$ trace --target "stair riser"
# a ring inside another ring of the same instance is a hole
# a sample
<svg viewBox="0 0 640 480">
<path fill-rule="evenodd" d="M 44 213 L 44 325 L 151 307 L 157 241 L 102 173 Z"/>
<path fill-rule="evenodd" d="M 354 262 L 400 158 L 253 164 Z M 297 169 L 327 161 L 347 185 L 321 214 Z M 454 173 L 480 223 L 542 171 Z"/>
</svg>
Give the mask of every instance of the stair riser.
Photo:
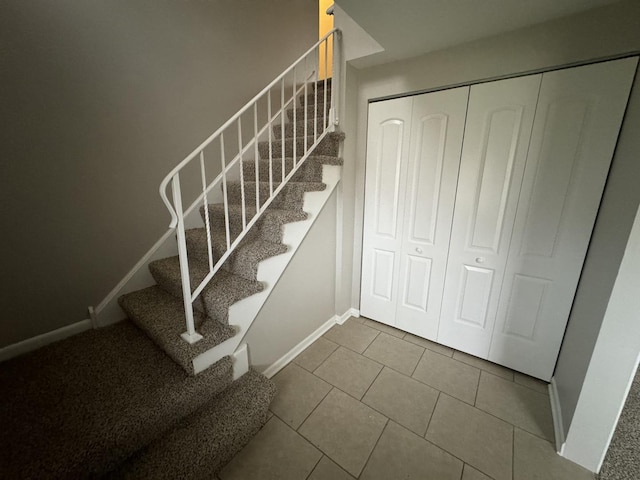
<svg viewBox="0 0 640 480">
<path fill-rule="evenodd" d="M 149 270 L 156 283 L 164 290 L 175 297 L 181 299 L 183 298 L 181 284 L 173 282 L 159 271 L 150 266 Z M 194 309 L 202 313 L 206 313 L 205 305 L 200 295 L 193 303 Z M 199 283 L 199 279 L 191 278 L 191 284 L 192 289 Z"/>
<path fill-rule="evenodd" d="M 304 107 L 305 99 L 306 98 L 307 106 L 311 105 L 315 105 L 316 101 L 318 105 L 325 105 L 324 89 L 319 89 L 316 100 L 315 94 L 312 89 L 308 89 L 307 96 L 303 93 L 298 96 L 299 107 Z M 326 96 L 326 103 L 330 105 L 331 99 L 332 90 L 328 88 Z"/>
<path fill-rule="evenodd" d="M 315 105 L 312 104 L 307 106 L 306 112 L 307 120 L 312 119 L 316 116 L 319 118 L 324 117 L 325 113 L 327 118 L 329 117 L 329 111 L 330 105 L 326 105 L 324 109 L 322 105 L 318 105 L 317 116 Z M 294 111 L 295 113 L 295 117 L 297 122 L 303 122 L 305 119 L 305 110 L 303 107 L 299 107 L 299 108 L 287 110 L 287 116 L 290 122 L 293 122 L 294 118 Z"/>
<path fill-rule="evenodd" d="M 330 135 L 326 135 L 313 151 L 314 155 L 321 155 L 338 156 L 339 148 L 339 142 Z M 273 157 L 277 158 L 282 156 L 283 142 L 284 144 L 284 151 L 285 157 L 293 157 L 293 139 L 289 138 L 284 140 L 275 140 L 271 142 L 271 150 Z M 258 146 L 261 159 L 269 159 L 269 142 L 260 142 Z M 304 152 L 304 138 L 296 138 L 296 157 L 301 157 Z M 313 145 L 313 137 L 307 137 L 307 149 Z"/>
<path fill-rule="evenodd" d="M 303 182 L 322 182 L 322 164 L 309 158 L 308 158 L 292 178 L 292 181 Z M 275 186 L 279 185 L 282 179 L 282 162 L 281 157 L 274 159 L 272 167 L 272 176 Z M 270 174 L 269 169 L 269 162 L 261 159 L 258 163 L 258 172 L 260 181 L 268 182 Z M 255 181 L 255 164 L 252 162 L 244 162 L 243 167 L 244 171 L 243 175 L 245 181 Z M 293 166 L 293 162 L 292 158 L 285 158 L 285 175 L 289 174 Z"/>
<path fill-rule="evenodd" d="M 305 183 L 303 184 L 289 183 L 283 189 L 275 198 L 271 204 L 272 208 L 278 208 L 287 210 L 301 210 L 304 199 L 304 194 L 308 191 L 317 191 L 322 189 L 319 184 L 313 184 Z M 241 200 L 241 192 L 240 185 L 236 183 L 230 183 L 228 187 L 229 199 L 230 203 L 240 204 Z M 251 182 L 245 182 L 245 202 L 250 205 L 255 205 L 256 197 L 255 183 Z M 269 196 L 269 184 L 262 182 L 259 185 L 259 198 L 261 205 L 265 203 Z"/>
<path fill-rule="evenodd" d="M 318 122 L 315 125 L 316 136 L 320 134 L 323 130 L 323 118 L 318 117 L 317 120 L 311 119 L 306 121 L 307 131 L 307 136 L 313 136 L 314 132 L 314 122 Z M 297 137 L 304 137 L 305 133 L 304 129 L 305 123 L 302 119 L 298 119 L 295 130 Z M 285 133 L 284 138 L 288 138 L 293 137 L 294 125 L 291 121 L 285 125 Z M 273 130 L 273 138 L 277 140 L 282 139 L 282 129 L 277 125 Z M 326 125 L 328 126 L 329 122 L 329 118 L 327 116 Z"/>
</svg>

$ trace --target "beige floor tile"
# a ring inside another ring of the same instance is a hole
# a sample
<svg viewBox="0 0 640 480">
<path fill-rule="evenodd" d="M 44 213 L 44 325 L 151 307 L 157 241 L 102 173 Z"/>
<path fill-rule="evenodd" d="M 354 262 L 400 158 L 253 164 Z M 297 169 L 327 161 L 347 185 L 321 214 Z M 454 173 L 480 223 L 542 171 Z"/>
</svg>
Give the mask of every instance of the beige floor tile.
<svg viewBox="0 0 640 480">
<path fill-rule="evenodd" d="M 472 405 L 474 404 L 479 376 L 481 370 L 437 353 L 426 350 L 413 375 L 414 378 L 439 390 L 466 402 Z"/>
<path fill-rule="evenodd" d="M 291 363 L 277 374 L 273 379 L 278 391 L 270 407 L 271 411 L 292 428 L 297 429 L 332 388 L 332 386 L 294 363 Z"/>
<path fill-rule="evenodd" d="M 387 421 L 386 417 L 337 389 L 333 389 L 301 426 L 299 432 L 327 455 L 331 459 L 353 476 L 358 477 L 381 434 Z"/>
<path fill-rule="evenodd" d="M 327 457 L 324 455 L 310 476 L 308 480 L 353 480 L 354 477 L 350 475 Z"/>
<path fill-rule="evenodd" d="M 514 480 L 594 480 L 594 474 L 579 466 L 557 455 L 551 443 L 530 434 L 516 427 L 514 441 Z"/>
<path fill-rule="evenodd" d="M 412 374 L 425 349 L 385 333 L 380 333 L 372 343 L 365 351 L 363 355 L 385 365 L 406 375 Z"/>
<path fill-rule="evenodd" d="M 403 331 L 386 324 L 362 317 L 363 319 L 363 324 L 370 327 L 398 338 L 403 338 L 406 332 Z"/>
<path fill-rule="evenodd" d="M 353 321 L 348 321 L 341 325 L 335 325 L 324 334 L 324 338 L 350 349 L 358 353 L 363 353 L 379 333 L 379 331 L 357 322 Z"/>
<path fill-rule="evenodd" d="M 467 464 L 465 464 L 464 467 L 462 478 L 461 480 L 492 480 L 490 477 L 484 474 Z"/>
<path fill-rule="evenodd" d="M 338 348 L 338 344 L 324 338 L 320 337 L 294 359 L 294 363 L 295 363 L 309 371 L 312 372 L 334 352 Z"/>
<path fill-rule="evenodd" d="M 550 441 L 554 439 L 552 417 L 549 397 L 533 390 L 482 371 L 476 402 L 476 407 L 504 420 L 529 432 L 544 438 Z"/>
<path fill-rule="evenodd" d="M 518 372 L 514 372 L 514 378 L 515 382 L 519 384 L 537 391 L 544 394 L 549 395 L 549 390 L 548 392 L 549 384 L 543 381 Z"/>
<path fill-rule="evenodd" d="M 403 338 L 404 340 L 414 344 L 449 357 L 452 357 L 455 350 L 446 346 L 417 336 L 407 332 Z"/>
<path fill-rule="evenodd" d="M 322 365 L 315 370 L 315 375 L 353 396 L 360 400 L 382 369 L 382 365 L 352 351 L 343 347 L 339 347 Z"/>
<path fill-rule="evenodd" d="M 463 463 L 448 453 L 395 423 L 390 421 L 387 425 L 366 466 L 360 478 L 364 480 L 420 479 L 459 480 L 462 472 Z"/>
<path fill-rule="evenodd" d="M 274 416 L 241 451 L 224 468 L 219 474 L 220 480 L 279 480 L 283 479 L 294 480 L 305 480 L 321 458 L 322 453 L 301 436 L 290 428 L 279 419 Z"/>
<path fill-rule="evenodd" d="M 497 480 L 511 480 L 512 466 L 513 427 L 507 423 L 445 394 L 441 394 L 436 405 L 426 436 L 428 440 Z"/>
<path fill-rule="evenodd" d="M 458 351 L 454 351 L 453 358 L 462 362 L 506 379 L 513 381 L 514 377 L 513 371 L 507 368 L 477 357 Z"/>
<path fill-rule="evenodd" d="M 424 436 L 438 397 L 438 391 L 420 382 L 385 367 L 367 392 L 362 401 L 391 419 L 419 435 Z"/>
</svg>

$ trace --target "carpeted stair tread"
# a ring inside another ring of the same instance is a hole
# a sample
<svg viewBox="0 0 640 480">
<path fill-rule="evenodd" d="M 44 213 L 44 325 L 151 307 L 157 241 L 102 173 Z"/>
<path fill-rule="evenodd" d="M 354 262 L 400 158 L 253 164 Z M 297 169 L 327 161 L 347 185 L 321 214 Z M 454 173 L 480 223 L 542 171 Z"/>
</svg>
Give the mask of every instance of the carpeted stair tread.
<svg viewBox="0 0 640 480">
<path fill-rule="evenodd" d="M 228 324 L 228 307 L 234 303 L 257 293 L 263 290 L 263 285 L 259 282 L 247 279 L 221 269 L 205 287 L 194 303 L 194 310 L 204 311 L 209 318 L 213 320 L 212 324 Z M 162 270 L 162 276 L 154 276 L 164 290 L 168 292 L 182 304 L 180 267 L 179 262 L 179 257 L 175 256 L 160 260 L 163 265 Z M 198 266 L 198 272 L 194 274 L 194 278 L 198 276 L 204 277 L 208 271 L 208 265 L 199 262 L 195 262 Z M 200 300 L 202 307 L 196 306 Z M 185 328 L 183 320 L 180 328 Z M 201 341 L 193 345 L 199 345 Z"/>
<path fill-rule="evenodd" d="M 309 156 L 292 177 L 290 181 L 301 181 L 322 182 L 323 175 L 322 162 L 318 161 L 317 157 Z M 260 181 L 268 182 L 271 173 L 274 186 L 278 186 L 282 181 L 282 157 L 275 157 L 273 160 L 270 173 L 270 161 L 267 159 L 258 160 L 258 176 Z M 243 179 L 246 181 L 255 181 L 256 177 L 255 161 L 251 160 L 243 161 Z M 285 157 L 285 167 L 284 171 L 286 177 L 293 169 L 293 157 Z"/>
<path fill-rule="evenodd" d="M 327 188 L 323 182 L 297 182 L 289 181 L 274 199 L 271 205 L 279 209 L 303 209 L 304 193 L 314 191 L 321 191 Z M 241 193 L 241 186 L 240 182 L 229 182 L 227 186 L 228 199 L 230 203 L 240 205 L 242 200 Z M 246 205 L 255 205 L 256 201 L 256 182 L 248 182 L 244 182 L 245 186 L 244 192 Z M 258 187 L 260 204 L 263 205 L 269 197 L 270 193 L 270 187 L 269 182 L 258 182 Z"/>
<path fill-rule="evenodd" d="M 286 252 L 288 247 L 280 243 L 269 242 L 255 236 L 247 235 L 223 265 L 229 272 L 250 280 L 256 280 L 258 263 L 263 260 Z M 187 242 L 189 255 L 201 259 L 206 259 L 208 247 L 206 228 L 188 230 Z M 226 235 L 222 232 L 212 231 L 212 247 L 215 257 L 219 258 L 226 250 Z"/>
<path fill-rule="evenodd" d="M 31 478 L 35 479 L 96 478 L 115 468 L 134 453 L 175 426 L 181 419 L 202 407 L 227 388 L 232 383 L 232 362 L 227 356 L 194 378 L 189 376 L 142 332 L 128 320 L 105 328 L 85 332 L 0 364 L 0 423 L 2 430 L 0 437 L 1 477 L 8 479 Z"/>
<path fill-rule="evenodd" d="M 256 280 L 258 267 L 258 264 L 262 261 L 272 257 L 286 253 L 289 247 L 280 243 L 275 243 L 258 238 L 241 243 L 229 260 L 230 266 L 230 271 L 237 275 L 249 280 Z"/>
<path fill-rule="evenodd" d="M 131 458 L 117 470 L 111 473 L 108 478 L 171 480 L 180 478 L 197 479 L 211 479 L 237 452 L 241 450 L 266 422 L 269 406 L 276 393 L 275 385 L 269 380 L 251 369 L 221 394 L 200 410 L 182 420 L 178 426 L 167 435 L 160 438 Z"/>
<path fill-rule="evenodd" d="M 313 117 L 315 118 L 307 119 L 306 124 L 307 129 L 306 133 L 308 137 L 313 137 L 314 133 L 314 126 L 316 129 L 316 137 L 322 132 L 323 117 Z M 296 122 L 296 130 L 295 128 L 296 137 L 305 137 L 305 124 L 304 120 L 298 118 Z M 284 138 L 293 138 L 294 124 L 292 121 L 285 124 L 284 133 Z M 275 140 L 281 139 L 283 134 L 281 127 L 276 127 L 273 131 L 273 136 Z M 327 116 L 326 125 L 328 126 L 329 122 L 329 118 Z M 317 118 L 317 120 L 313 119 Z"/>
<path fill-rule="evenodd" d="M 184 308 L 181 298 L 172 295 L 157 285 L 151 287 L 124 295 L 119 300 L 120 305 L 134 323 L 141 329 L 188 373 L 193 375 L 192 359 L 235 335 L 234 329 L 227 325 L 208 319 L 200 312 L 194 309 L 194 322 L 197 332 L 203 336 L 202 340 L 190 345 L 179 336 L 186 331 Z"/>
<path fill-rule="evenodd" d="M 156 283 L 172 295 L 178 298 L 182 299 L 182 286 L 180 274 L 179 257 L 175 256 L 154 261 L 149 264 L 149 270 Z M 189 258 L 189 269 L 191 289 L 192 294 L 208 273 L 208 262 L 202 262 L 194 258 Z M 194 307 L 203 313 L 205 310 L 200 298 L 194 302 Z M 176 276 L 179 281 L 175 282 Z"/>
<path fill-rule="evenodd" d="M 327 134 L 313 150 L 313 155 L 319 155 L 338 156 L 339 148 L 339 143 L 343 138 L 343 134 L 332 132 Z M 282 149 L 284 144 L 285 156 L 293 156 L 293 138 L 290 137 L 283 140 L 272 140 L 271 145 L 272 157 L 277 158 L 282 156 Z M 270 144 L 268 141 L 258 142 L 258 149 L 261 158 L 265 159 L 269 158 Z M 304 152 L 304 145 L 305 137 L 296 138 L 296 157 L 301 157 Z M 306 136 L 307 148 L 310 148 L 314 142 L 313 136 Z"/>
<path fill-rule="evenodd" d="M 281 243 L 282 237 L 282 227 L 287 223 L 302 221 L 308 218 L 308 214 L 301 209 L 282 209 L 272 204 L 265 211 L 252 230 L 248 233 L 247 237 L 261 238 L 272 243 Z M 213 229 L 213 225 L 224 225 L 224 207 L 220 204 L 209 205 L 211 223 Z M 239 231 L 239 229 L 242 224 L 241 215 L 241 205 L 229 205 L 229 211 L 231 226 Z"/>
<path fill-rule="evenodd" d="M 294 115 L 297 122 L 301 122 L 305 120 L 305 110 L 306 112 L 306 118 L 307 120 L 314 117 L 318 117 L 320 119 L 329 119 L 330 104 L 328 103 L 326 107 L 319 102 L 318 104 L 317 115 L 316 112 L 316 104 L 308 104 L 306 108 L 302 107 L 291 108 L 287 110 L 287 118 L 291 123 L 294 119 Z"/>
</svg>

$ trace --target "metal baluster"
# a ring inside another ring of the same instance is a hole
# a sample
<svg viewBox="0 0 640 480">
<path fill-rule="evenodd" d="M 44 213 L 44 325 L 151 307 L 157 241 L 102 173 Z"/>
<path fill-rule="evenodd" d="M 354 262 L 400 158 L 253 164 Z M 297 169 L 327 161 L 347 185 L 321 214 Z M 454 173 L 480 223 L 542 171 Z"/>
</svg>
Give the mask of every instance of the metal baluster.
<svg viewBox="0 0 640 480">
<path fill-rule="evenodd" d="M 293 114 L 293 135 L 292 144 L 293 164 L 293 168 L 295 168 L 297 164 L 296 148 L 297 146 L 296 136 L 297 126 L 297 113 L 296 82 L 296 69 L 294 65 L 293 72 L 293 96 L 292 100 Z M 285 144 L 284 139 L 283 140 L 283 149 Z"/>
<path fill-rule="evenodd" d="M 304 154 L 306 154 L 308 147 L 307 138 L 308 134 L 307 129 L 308 115 L 307 111 L 308 107 L 307 92 L 307 85 L 308 83 L 307 78 L 307 74 L 308 66 L 307 57 L 305 57 L 305 78 L 304 91 L 303 96 L 304 94 L 304 128 L 303 126 L 304 132 Z"/>
<path fill-rule="evenodd" d="M 268 120 L 268 130 L 269 152 L 269 179 L 270 193 L 270 197 L 273 196 L 273 163 L 272 140 L 272 117 L 271 94 L 271 90 L 269 90 L 267 98 Z"/>
<path fill-rule="evenodd" d="M 240 173 L 241 200 L 241 208 L 243 231 L 246 227 L 247 222 L 246 219 L 246 208 L 244 176 L 244 167 L 242 153 L 243 148 L 242 139 L 242 130 L 241 117 L 238 117 L 237 125 L 238 135 L 238 142 Z"/>
<path fill-rule="evenodd" d="M 186 242 L 184 218 L 184 211 L 182 205 L 182 200 L 179 173 L 176 173 L 172 179 L 173 202 L 178 218 L 177 228 L 176 229 L 182 286 L 183 301 L 187 331 L 180 336 L 191 345 L 203 337 L 195 331 L 193 311 L 193 307 L 191 299 L 191 290 Z"/>
<path fill-rule="evenodd" d="M 281 142 L 284 142 L 285 134 L 285 125 L 284 127 L 286 115 L 284 105 L 285 89 L 284 76 L 281 85 Z M 282 184 L 285 180 L 285 153 L 284 148 L 281 148 L 282 166 L 281 177 L 282 175 Z"/>
<path fill-rule="evenodd" d="M 201 173 L 203 193 L 203 200 L 205 216 L 205 224 L 207 236 L 208 253 L 208 257 L 209 271 L 212 272 L 213 270 L 213 260 L 212 243 L 210 221 L 210 217 L 208 201 L 207 194 L 207 186 L 205 166 L 204 157 L 204 153 L 202 150 L 200 153 L 200 159 Z"/>
<path fill-rule="evenodd" d="M 316 112 L 314 115 L 314 143 L 316 142 L 318 133 L 317 128 L 317 123 L 318 101 L 318 91 L 317 93 L 319 78 L 318 74 L 320 67 L 320 56 L 319 47 L 317 47 L 315 52 L 316 54 L 316 68 L 314 74 L 314 111 Z"/>
<path fill-rule="evenodd" d="M 221 160 L 222 170 L 223 192 L 224 211 L 225 217 L 226 242 L 226 246 L 227 252 L 230 248 L 231 243 L 230 236 L 230 230 L 228 198 L 226 172 L 225 152 L 224 143 L 224 133 L 221 133 L 220 136 Z"/>
<path fill-rule="evenodd" d="M 329 46 L 328 43 L 329 37 L 325 40 L 324 59 L 324 70 L 325 74 L 324 81 L 324 90 L 323 95 L 324 93 L 323 114 L 323 132 L 328 126 L 326 115 L 327 105 L 327 89 L 328 67 L 328 50 Z"/>
<path fill-rule="evenodd" d="M 254 103 L 254 161 L 255 167 L 256 189 L 256 216 L 260 209 L 260 196 L 259 187 L 260 183 L 259 170 L 259 159 L 258 138 L 257 115 L 257 103 Z"/>
</svg>

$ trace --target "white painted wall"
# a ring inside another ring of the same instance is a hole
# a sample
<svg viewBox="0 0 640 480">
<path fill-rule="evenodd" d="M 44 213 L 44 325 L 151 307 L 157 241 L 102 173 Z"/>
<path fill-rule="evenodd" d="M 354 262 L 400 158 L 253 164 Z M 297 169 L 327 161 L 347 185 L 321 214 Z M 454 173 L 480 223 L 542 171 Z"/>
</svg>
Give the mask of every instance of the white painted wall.
<svg viewBox="0 0 640 480">
<path fill-rule="evenodd" d="M 590 362 L 605 316 L 618 271 L 640 200 L 640 193 L 637 184 L 640 174 L 640 164 L 638 160 L 640 149 L 640 76 L 636 75 L 634 86 L 630 97 L 624 122 L 595 227 L 560 354 L 554 375 L 560 401 L 564 432 L 566 438 L 583 387 Z"/>
<path fill-rule="evenodd" d="M 367 102 L 371 99 L 416 92 L 585 61 L 632 52 L 640 52 L 640 2 L 631 0 L 554 21 L 407 60 L 356 71 L 349 69 L 350 81 L 357 83 L 357 102 L 348 104 L 347 118 L 357 117 L 355 124 L 349 121 L 344 124 L 346 135 L 344 150 L 355 152 L 353 180 L 344 179 L 344 192 L 353 191 L 353 197 L 345 198 L 345 204 L 354 203 L 352 308 L 359 308 L 360 269 L 366 147 Z M 597 337 L 640 199 L 640 192 L 638 188 L 640 143 L 636 133 L 640 128 L 640 110 L 637 106 L 640 86 L 637 78 L 608 181 L 556 372 L 565 429 L 569 431 Z M 609 401 L 620 406 L 625 400 L 612 391 Z"/>
<path fill-rule="evenodd" d="M 636 217 L 602 323 L 586 374 L 566 440 L 563 455 L 575 462 L 593 471 L 599 471 L 633 380 L 640 358 L 640 210 Z"/>
<path fill-rule="evenodd" d="M 0 347 L 85 319 L 88 306 L 98 303 L 166 230 L 170 219 L 157 193 L 159 182 L 170 169 L 317 40 L 317 3 L 312 0 L 272 0 L 148 1 L 7 0 L 0 3 L 0 143 L 2 149 L 0 202 L 3 233 L 1 240 L 3 285 L 0 300 Z"/>
<path fill-rule="evenodd" d="M 333 317 L 335 313 L 335 296 L 336 214 L 336 191 L 334 191 L 321 212 L 248 331 L 244 341 L 249 345 L 250 362 L 253 367 L 262 372 L 282 357 L 317 329 Z"/>
</svg>

